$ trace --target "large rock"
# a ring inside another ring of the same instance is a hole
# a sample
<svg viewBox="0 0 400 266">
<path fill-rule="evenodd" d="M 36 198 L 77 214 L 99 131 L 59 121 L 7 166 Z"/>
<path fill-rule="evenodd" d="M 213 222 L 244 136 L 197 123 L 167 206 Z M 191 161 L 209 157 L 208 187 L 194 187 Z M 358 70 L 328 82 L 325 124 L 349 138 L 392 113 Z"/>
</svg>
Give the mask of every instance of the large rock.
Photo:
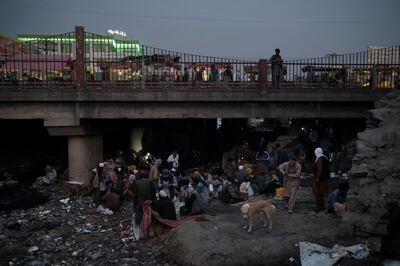
<svg viewBox="0 0 400 266">
<path fill-rule="evenodd" d="M 367 176 L 369 171 L 368 169 L 368 165 L 366 164 L 362 164 L 360 165 L 354 165 L 349 172 L 350 176 L 354 178 L 362 178 Z"/>
<path fill-rule="evenodd" d="M 343 218 L 343 225 L 341 225 L 341 236 L 346 237 L 357 236 L 368 244 L 371 251 L 378 252 L 384 247 L 389 245 L 389 243 L 383 244 L 383 240 L 387 241 L 389 235 L 395 235 L 397 234 L 391 225 L 400 219 L 400 206 L 400 138 L 399 134 L 400 128 L 400 90 L 393 90 L 382 99 L 376 103 L 377 109 L 370 111 L 371 119 L 382 121 L 379 123 L 374 123 L 366 130 L 358 134 L 357 147 L 357 153 L 353 159 L 353 166 L 350 172 L 352 177 L 364 177 L 351 180 L 350 188 L 352 192 L 348 198 L 348 210 Z M 373 126 L 379 126 L 374 129 Z"/>
<path fill-rule="evenodd" d="M 290 257 L 298 258 L 299 252 L 297 245 L 299 241 L 309 241 L 332 247 L 338 240 L 339 226 L 342 221 L 324 213 L 309 214 L 309 205 L 299 203 L 304 200 L 301 196 L 299 202 L 296 206 L 294 214 L 288 214 L 283 202 L 278 203 L 272 231 L 262 227 L 263 220 L 261 215 L 256 216 L 253 232 L 249 233 L 242 228 L 242 218 L 238 206 L 234 207 L 223 205 L 224 210 L 216 216 L 207 216 L 209 221 L 196 222 L 192 220 L 160 237 L 158 244 L 162 253 L 179 265 L 288 265 Z M 311 188 L 308 188 L 307 196 L 311 198 Z"/>
</svg>

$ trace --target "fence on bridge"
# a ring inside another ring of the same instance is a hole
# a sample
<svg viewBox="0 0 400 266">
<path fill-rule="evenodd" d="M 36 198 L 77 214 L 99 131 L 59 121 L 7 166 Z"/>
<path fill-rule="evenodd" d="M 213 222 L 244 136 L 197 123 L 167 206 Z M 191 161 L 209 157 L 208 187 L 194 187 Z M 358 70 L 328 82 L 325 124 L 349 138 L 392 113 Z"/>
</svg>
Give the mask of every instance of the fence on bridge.
<svg viewBox="0 0 400 266">
<path fill-rule="evenodd" d="M 160 49 L 140 44 L 136 41 L 117 39 L 113 37 L 84 32 L 82 27 L 76 27 L 76 31 L 60 35 L 20 37 L 20 42 L 16 42 L 0 45 L 0 87 L 59 87 L 98 88 L 114 87 L 144 89 L 176 89 L 199 88 L 205 89 L 238 88 L 272 88 L 274 79 L 278 88 L 359 88 L 363 87 L 382 88 L 390 88 L 399 87 L 400 63 L 400 46 L 378 49 L 371 49 L 367 51 L 342 55 L 333 54 L 319 58 L 285 61 L 277 65 L 272 65 L 265 60 L 255 61 L 203 56 Z"/>
</svg>

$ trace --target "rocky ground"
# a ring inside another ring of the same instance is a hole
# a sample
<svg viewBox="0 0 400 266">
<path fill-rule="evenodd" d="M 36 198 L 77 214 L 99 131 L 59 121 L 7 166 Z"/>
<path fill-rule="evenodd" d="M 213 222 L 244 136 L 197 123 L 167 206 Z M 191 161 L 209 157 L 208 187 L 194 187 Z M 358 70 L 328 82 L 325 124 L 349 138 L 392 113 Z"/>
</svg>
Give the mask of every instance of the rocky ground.
<svg viewBox="0 0 400 266">
<path fill-rule="evenodd" d="M 248 234 L 243 228 L 239 209 L 242 204 L 228 205 L 214 199 L 206 215 L 209 221 L 196 222 L 192 221 L 172 230 L 160 237 L 145 241 L 133 241 L 130 233 L 132 205 L 126 202 L 120 211 L 111 215 L 105 215 L 97 212 L 90 196 L 83 196 L 84 191 L 77 191 L 60 184 L 50 189 L 51 199 L 46 203 L 31 209 L 19 210 L 1 214 L 0 231 L 0 265 L 165 265 L 169 264 L 186 265 L 300 265 L 299 250 L 298 245 L 299 241 L 308 241 L 331 247 L 336 243 L 347 245 L 356 243 L 340 240 L 338 234 L 341 219 L 329 214 L 311 212 L 313 205 L 313 199 L 308 179 L 303 179 L 294 214 L 288 214 L 282 201 L 276 201 L 277 209 L 272 232 L 261 226 L 262 222 L 261 216 L 256 220 L 253 232 Z M 356 261 L 352 259 L 342 259 L 340 265 L 368 265 L 366 261 Z"/>
<path fill-rule="evenodd" d="M 277 210 L 272 231 L 262 227 L 263 219 L 260 215 L 255 223 L 254 232 L 248 233 L 242 227 L 242 222 L 239 209 L 241 204 L 229 206 L 218 201 L 213 201 L 207 217 L 210 221 L 202 222 L 189 222 L 176 229 L 170 231 L 159 239 L 156 244 L 164 255 L 171 257 L 179 265 L 300 265 L 299 249 L 298 245 L 299 241 L 307 241 L 330 247 L 336 244 L 348 245 L 357 244 L 350 239 L 344 240 L 339 238 L 339 227 L 341 219 L 332 214 L 316 213 L 311 211 L 314 206 L 312 193 L 309 184 L 309 180 L 303 180 L 303 185 L 299 192 L 295 210 L 292 215 L 287 212 L 284 202 L 276 200 Z M 340 260 L 340 265 L 379 265 L 373 256 L 361 261 L 350 258 L 344 258 Z"/>
</svg>

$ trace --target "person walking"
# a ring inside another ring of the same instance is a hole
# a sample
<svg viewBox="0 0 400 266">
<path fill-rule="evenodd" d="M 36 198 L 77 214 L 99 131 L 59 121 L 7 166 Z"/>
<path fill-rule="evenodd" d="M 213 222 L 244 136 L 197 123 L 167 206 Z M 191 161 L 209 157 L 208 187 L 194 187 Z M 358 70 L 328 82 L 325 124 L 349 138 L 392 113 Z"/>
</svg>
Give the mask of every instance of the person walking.
<svg viewBox="0 0 400 266">
<path fill-rule="evenodd" d="M 275 49 L 275 55 L 273 55 L 270 59 L 271 66 L 272 72 L 272 84 L 274 89 L 280 87 L 280 81 L 282 73 L 282 65 L 283 61 L 281 56 L 280 55 L 280 49 L 276 48 L 278 49 Z"/>
<path fill-rule="evenodd" d="M 286 162 L 278 166 L 279 171 L 284 175 L 284 197 L 288 205 L 288 211 L 290 214 L 293 213 L 293 209 L 296 201 L 296 196 L 300 183 L 301 166 L 296 160 L 295 156 L 291 155 L 288 162 Z"/>
<path fill-rule="evenodd" d="M 318 212 L 324 210 L 324 197 L 328 189 L 329 180 L 330 176 L 329 167 L 329 161 L 327 157 L 323 153 L 323 148 L 317 147 L 314 152 L 316 158 L 315 162 L 314 173 L 314 178 L 313 189 L 316 203 L 316 207 L 315 211 Z"/>
</svg>

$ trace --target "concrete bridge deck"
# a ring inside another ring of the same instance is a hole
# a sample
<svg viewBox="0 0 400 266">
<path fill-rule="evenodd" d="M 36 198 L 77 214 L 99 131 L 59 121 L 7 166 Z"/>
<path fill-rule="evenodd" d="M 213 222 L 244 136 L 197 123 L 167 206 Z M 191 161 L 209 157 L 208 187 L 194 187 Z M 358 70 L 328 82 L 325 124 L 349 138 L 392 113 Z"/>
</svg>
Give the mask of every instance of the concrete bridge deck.
<svg viewBox="0 0 400 266">
<path fill-rule="evenodd" d="M 214 90 L 216 89 L 197 89 L 193 88 L 170 91 L 161 89 L 145 90 L 132 90 L 120 88 L 110 89 L 78 89 L 56 89 L 0 89 L 0 119 L 43 119 L 46 126 L 79 126 L 79 119 L 118 119 L 125 118 L 129 119 L 174 118 L 252 118 L 257 117 L 280 118 L 288 117 L 309 118 L 362 118 L 367 117 L 367 110 L 373 108 L 374 101 L 382 97 L 385 91 L 368 89 L 276 89 L 263 91 L 257 88 Z"/>
</svg>

